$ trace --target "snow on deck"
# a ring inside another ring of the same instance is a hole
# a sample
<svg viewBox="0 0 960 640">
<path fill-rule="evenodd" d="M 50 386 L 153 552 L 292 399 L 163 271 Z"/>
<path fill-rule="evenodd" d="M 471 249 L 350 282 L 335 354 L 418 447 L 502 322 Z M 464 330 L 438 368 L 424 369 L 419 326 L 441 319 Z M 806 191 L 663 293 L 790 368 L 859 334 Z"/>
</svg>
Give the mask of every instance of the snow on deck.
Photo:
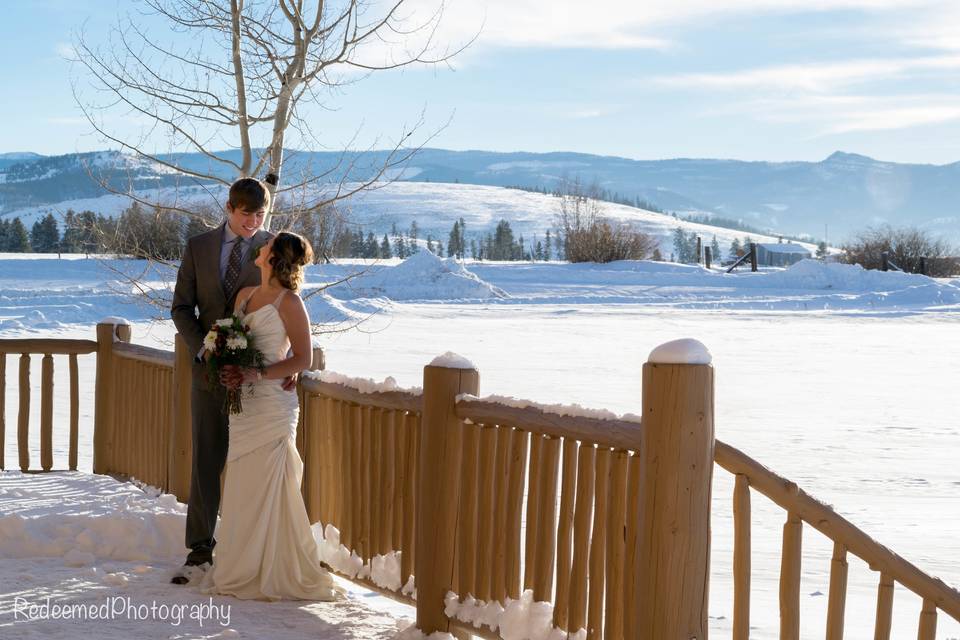
<svg viewBox="0 0 960 640">
<path fill-rule="evenodd" d="M 414 616 L 413 610 L 339 580 L 346 590 L 344 598 L 333 603 L 293 601 L 276 602 L 242 601 L 231 597 L 202 595 L 188 586 L 173 585 L 168 582 L 185 557 L 183 542 L 186 507 L 172 496 L 105 476 L 74 472 L 35 474 L 0 471 L 0 564 L 3 568 L 0 590 L 0 638 L 96 638 L 105 640 L 202 638 L 341 639 L 375 640 L 393 638 Z"/>
</svg>

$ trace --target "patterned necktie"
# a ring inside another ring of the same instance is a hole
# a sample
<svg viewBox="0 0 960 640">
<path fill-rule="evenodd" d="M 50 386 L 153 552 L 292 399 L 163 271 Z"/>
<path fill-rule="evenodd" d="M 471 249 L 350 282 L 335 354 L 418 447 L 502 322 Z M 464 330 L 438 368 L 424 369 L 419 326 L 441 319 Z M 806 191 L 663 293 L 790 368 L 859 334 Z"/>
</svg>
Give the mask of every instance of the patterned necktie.
<svg viewBox="0 0 960 640">
<path fill-rule="evenodd" d="M 232 292 L 239 278 L 241 267 L 241 259 L 243 251 L 243 243 L 242 238 L 238 237 L 233 241 L 234 245 L 230 254 L 223 284 L 225 293 L 229 296 Z"/>
</svg>

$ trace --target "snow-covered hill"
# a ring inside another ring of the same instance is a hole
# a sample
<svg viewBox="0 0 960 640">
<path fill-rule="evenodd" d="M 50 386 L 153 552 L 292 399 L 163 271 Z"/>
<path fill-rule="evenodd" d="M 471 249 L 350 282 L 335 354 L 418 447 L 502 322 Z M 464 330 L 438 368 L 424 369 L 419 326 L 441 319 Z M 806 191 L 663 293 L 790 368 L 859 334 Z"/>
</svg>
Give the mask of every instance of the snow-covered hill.
<svg viewBox="0 0 960 640">
<path fill-rule="evenodd" d="M 416 221 L 421 240 L 429 235 L 445 244 L 454 222 L 464 218 L 467 239 L 492 232 L 501 219 L 509 221 L 516 239 L 522 235 L 527 246 L 545 238 L 548 229 L 555 235 L 556 217 L 560 210 L 560 200 L 555 196 L 502 187 L 449 183 L 413 182 L 394 182 L 377 189 L 363 192 L 344 202 L 343 207 L 350 221 L 365 233 L 371 232 L 379 238 L 394 226 L 403 233 Z M 638 228 L 657 237 L 664 257 L 668 258 L 673 251 L 672 235 L 677 226 L 700 235 L 707 246 L 715 235 L 725 255 L 733 239 L 750 235 L 741 231 L 687 222 L 669 215 L 623 205 L 604 202 L 600 205 L 605 215 L 613 219 L 634 223 Z M 129 205 L 129 198 L 118 195 L 104 195 L 99 197 L 68 200 L 53 206 L 28 207 L 0 214 L 6 216 L 19 216 L 28 227 L 48 212 L 61 215 L 69 209 L 76 211 L 90 210 L 107 215 L 116 215 Z M 142 192 L 146 198 L 164 203 L 194 201 L 209 206 L 222 206 L 226 190 L 221 187 L 187 187 L 178 189 L 149 189 Z M 777 237 L 752 235 L 757 242 L 777 242 Z M 815 245 L 805 244 L 812 253 Z"/>
<path fill-rule="evenodd" d="M 392 176 L 404 181 L 555 188 L 563 178 L 579 178 L 586 184 L 594 183 L 621 201 L 647 201 L 664 210 L 709 214 L 742 221 L 754 227 L 797 235 L 822 236 L 827 225 L 830 237 L 839 238 L 870 225 L 889 223 L 897 226 L 916 225 L 960 242 L 960 163 L 927 165 L 887 162 L 852 153 L 837 152 L 818 162 L 746 162 L 734 160 L 694 159 L 637 160 L 569 152 L 535 153 L 422 149 L 403 166 L 394 167 Z M 173 184 L 200 185 L 193 177 L 173 177 L 161 164 L 134 160 L 113 152 L 44 157 L 18 153 L 7 159 L 0 154 L 0 215 L 28 207 L 57 205 L 67 200 L 100 196 L 102 191 L 81 166 L 96 158 L 98 173 L 121 189 L 131 182 L 139 189 Z M 386 152 L 345 153 L 289 151 L 284 167 L 286 181 L 308 172 L 338 182 L 346 172 L 351 180 L 370 179 L 388 158 Z M 216 175 L 228 181 L 234 177 L 229 164 L 217 163 L 198 153 L 160 155 L 162 160 L 190 171 Z M 239 150 L 220 151 L 220 156 L 233 161 L 239 160 Z"/>
</svg>

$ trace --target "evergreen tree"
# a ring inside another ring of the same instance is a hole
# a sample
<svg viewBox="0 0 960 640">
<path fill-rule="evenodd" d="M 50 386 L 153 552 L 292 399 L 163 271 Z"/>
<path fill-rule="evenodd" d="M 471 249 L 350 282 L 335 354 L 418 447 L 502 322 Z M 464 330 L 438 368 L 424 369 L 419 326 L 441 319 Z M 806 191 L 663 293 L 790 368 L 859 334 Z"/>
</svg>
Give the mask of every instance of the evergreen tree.
<svg viewBox="0 0 960 640">
<path fill-rule="evenodd" d="M 535 249 L 534 259 L 538 261 L 545 261 L 543 243 L 537 239 Z"/>
<path fill-rule="evenodd" d="M 492 238 L 489 254 L 489 259 L 494 260 L 513 260 L 516 252 L 516 245 L 510 224 L 506 220 L 502 219 L 497 225 Z"/>
<path fill-rule="evenodd" d="M 743 254 L 743 249 L 740 240 L 736 238 L 732 241 L 729 252 L 729 258 L 735 260 Z"/>
<path fill-rule="evenodd" d="M 0 252 L 8 251 L 9 236 L 11 223 L 5 219 L 0 219 Z"/>
<path fill-rule="evenodd" d="M 714 233 L 711 244 L 711 250 L 712 258 L 715 262 L 721 260 L 721 249 L 720 244 L 715 234 Z"/>
<path fill-rule="evenodd" d="M 462 248 L 459 243 L 461 238 L 460 227 L 459 221 L 455 221 L 448 237 L 447 253 L 447 257 L 455 257 L 460 258 L 462 253 Z"/>
<path fill-rule="evenodd" d="M 29 236 L 26 228 L 19 217 L 15 217 L 10 224 L 7 234 L 6 250 L 15 253 L 23 253 L 31 251 Z"/>
<path fill-rule="evenodd" d="M 828 254 L 828 247 L 826 241 L 820 241 L 817 246 L 816 253 L 816 257 L 821 260 L 825 258 Z"/>
<path fill-rule="evenodd" d="M 52 214 L 48 213 L 45 217 L 35 222 L 31 230 L 30 241 L 34 251 L 40 253 L 50 253 L 59 251 L 60 237 L 59 231 L 57 223 Z"/>
<path fill-rule="evenodd" d="M 659 247 L 656 247 L 653 251 L 651 258 L 651 260 L 656 261 L 658 262 L 663 261 L 663 257 Z"/>
<path fill-rule="evenodd" d="M 371 230 L 368 234 L 364 243 L 363 254 L 363 258 L 374 259 L 379 258 L 379 245 Z"/>
<path fill-rule="evenodd" d="M 685 263 L 694 263 L 698 261 L 697 250 L 697 238 L 695 232 L 685 233 L 682 228 L 677 227 L 674 232 L 674 237 L 673 241 L 674 253 L 678 262 Z"/>
<path fill-rule="evenodd" d="M 548 229 L 546 232 L 546 237 L 544 245 L 544 261 L 550 261 L 552 252 L 551 246 L 552 242 L 551 237 L 551 231 Z"/>
<path fill-rule="evenodd" d="M 397 257 L 401 259 L 405 259 L 408 255 L 407 250 L 407 246 L 405 240 L 403 236 L 399 236 L 395 241 L 396 249 L 396 253 Z"/>
<path fill-rule="evenodd" d="M 442 257 L 444 252 L 444 248 L 439 239 L 437 242 L 436 249 L 436 253 L 437 255 Z"/>
<path fill-rule="evenodd" d="M 383 239 L 380 245 L 379 249 L 380 257 L 385 259 L 392 258 L 393 254 L 389 240 L 386 234 L 384 234 Z"/>
<path fill-rule="evenodd" d="M 471 258 L 475 260 L 478 259 L 478 248 L 477 243 L 475 238 L 471 238 L 470 243 L 470 254 Z"/>
<path fill-rule="evenodd" d="M 352 236 L 350 244 L 350 252 L 349 256 L 352 258 L 360 258 L 364 256 L 365 250 L 365 245 L 362 231 L 358 230 Z"/>
<path fill-rule="evenodd" d="M 415 245 L 418 238 L 419 228 L 417 224 L 416 220 L 412 220 L 409 232 L 409 236 L 413 244 Z"/>
<path fill-rule="evenodd" d="M 434 248 L 432 235 L 428 233 L 427 238 L 427 242 L 426 247 L 429 252 L 434 253 Z"/>
</svg>

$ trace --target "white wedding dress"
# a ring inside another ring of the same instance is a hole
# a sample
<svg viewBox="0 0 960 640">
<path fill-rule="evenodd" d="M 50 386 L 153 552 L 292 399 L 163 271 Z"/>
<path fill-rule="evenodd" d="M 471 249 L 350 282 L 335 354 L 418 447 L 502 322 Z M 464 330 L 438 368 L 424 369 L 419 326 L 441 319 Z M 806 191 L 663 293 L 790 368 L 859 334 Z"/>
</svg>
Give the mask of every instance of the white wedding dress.
<svg viewBox="0 0 960 640">
<path fill-rule="evenodd" d="M 202 592 L 232 595 L 242 599 L 278 600 L 282 599 L 333 600 L 336 593 L 331 576 L 321 567 L 317 545 L 313 536 L 300 490 L 303 468 L 295 443 L 299 410 L 297 393 L 282 390 L 282 380 L 264 380 L 255 384 L 251 394 L 244 387 L 242 413 L 229 416 L 229 445 L 219 523 L 216 529 L 213 567 L 203 576 L 200 586 Z M 263 353 L 265 366 L 285 359 L 291 345 L 277 308 L 282 295 L 277 300 L 249 314 L 244 314 L 248 296 L 238 312 L 249 327 L 256 348 Z"/>
</svg>

